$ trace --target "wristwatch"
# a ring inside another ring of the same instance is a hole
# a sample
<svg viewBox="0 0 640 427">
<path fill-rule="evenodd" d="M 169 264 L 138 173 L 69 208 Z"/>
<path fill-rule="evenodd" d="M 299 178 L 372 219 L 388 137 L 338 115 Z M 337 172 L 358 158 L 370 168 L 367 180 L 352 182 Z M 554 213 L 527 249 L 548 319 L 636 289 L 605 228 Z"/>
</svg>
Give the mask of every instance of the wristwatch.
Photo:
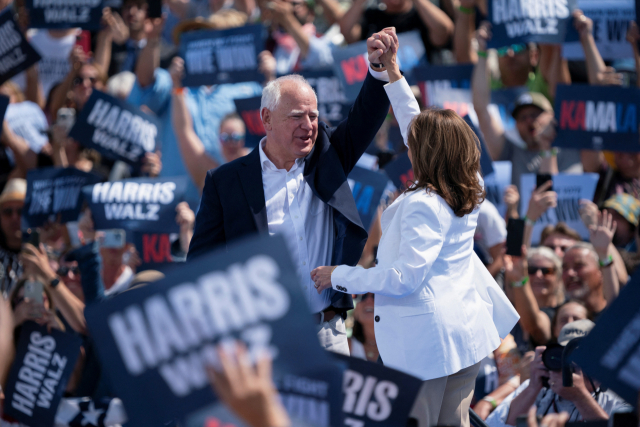
<svg viewBox="0 0 640 427">
<path fill-rule="evenodd" d="M 370 63 L 371 67 L 377 70 L 384 68 L 384 65 L 381 63 Z"/>
<path fill-rule="evenodd" d="M 52 289 L 54 289 L 59 285 L 60 281 L 60 279 L 56 276 L 55 278 L 51 280 L 49 284 Z"/>
</svg>

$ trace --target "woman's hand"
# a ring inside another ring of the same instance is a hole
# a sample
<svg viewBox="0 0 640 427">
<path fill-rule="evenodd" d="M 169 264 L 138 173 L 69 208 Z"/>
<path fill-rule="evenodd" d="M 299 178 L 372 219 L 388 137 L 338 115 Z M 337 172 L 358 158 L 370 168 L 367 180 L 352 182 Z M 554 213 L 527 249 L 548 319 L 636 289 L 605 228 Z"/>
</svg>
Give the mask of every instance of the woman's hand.
<svg viewBox="0 0 640 427">
<path fill-rule="evenodd" d="M 41 242 L 39 249 L 29 243 L 24 243 L 21 256 L 23 264 L 26 270 L 33 274 L 42 278 L 47 283 L 56 278 L 56 274 L 50 266 L 47 254 L 43 244 Z"/>
<path fill-rule="evenodd" d="M 331 278 L 331 274 L 335 267 L 336 266 L 322 266 L 318 267 L 311 272 L 311 278 L 315 283 L 315 287 L 319 294 L 323 291 L 332 287 Z"/>
<path fill-rule="evenodd" d="M 524 244 L 522 247 L 522 254 L 519 258 L 518 256 L 504 255 L 505 282 L 509 284 L 515 282 L 519 282 L 523 280 L 528 274 L 527 267 L 527 256 L 526 247 Z"/>
<path fill-rule="evenodd" d="M 552 181 L 548 181 L 533 191 L 529 202 L 529 206 L 526 215 L 531 221 L 535 222 L 550 208 L 555 208 L 557 205 L 557 193 L 553 191 L 548 191 L 552 185 Z"/>
</svg>

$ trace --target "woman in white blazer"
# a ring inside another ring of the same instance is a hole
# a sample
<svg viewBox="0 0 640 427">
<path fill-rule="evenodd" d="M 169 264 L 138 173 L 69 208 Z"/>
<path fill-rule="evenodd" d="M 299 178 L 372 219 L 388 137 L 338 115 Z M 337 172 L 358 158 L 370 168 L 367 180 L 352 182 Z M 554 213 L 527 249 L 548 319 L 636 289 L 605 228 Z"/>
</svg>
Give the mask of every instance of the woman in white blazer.
<svg viewBox="0 0 640 427">
<path fill-rule="evenodd" d="M 473 239 L 478 216 L 478 207 L 484 197 L 483 183 L 480 175 L 480 153 L 478 140 L 471 128 L 454 111 L 435 109 L 421 112 L 409 86 L 401 74 L 395 59 L 398 44 L 394 29 L 386 29 L 373 36 L 379 39 L 379 50 L 369 53 L 370 63 L 381 62 L 388 73 L 391 82 L 385 86 L 412 162 L 416 182 L 382 213 L 381 222 L 383 233 L 379 244 L 377 265 L 369 269 L 345 266 L 318 267 L 311 273 L 319 293 L 330 286 L 339 291 L 354 294 L 375 293 L 375 333 L 380 356 L 384 364 L 411 374 L 426 381 L 410 415 L 417 418 L 421 427 L 469 425 L 468 412 L 480 361 L 500 345 L 500 335 L 505 336 L 518 319 L 517 314 L 473 252 Z"/>
</svg>

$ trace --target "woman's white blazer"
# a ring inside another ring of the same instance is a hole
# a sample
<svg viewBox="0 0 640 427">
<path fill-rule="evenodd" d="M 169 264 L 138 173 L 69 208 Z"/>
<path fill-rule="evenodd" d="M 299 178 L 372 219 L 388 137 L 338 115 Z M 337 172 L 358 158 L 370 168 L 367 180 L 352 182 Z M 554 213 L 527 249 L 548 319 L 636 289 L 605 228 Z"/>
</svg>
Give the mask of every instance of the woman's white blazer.
<svg viewBox="0 0 640 427">
<path fill-rule="evenodd" d="M 518 314 L 473 251 L 473 238 L 477 224 L 478 210 L 458 218 L 443 198 L 432 192 L 419 190 L 402 193 L 381 215 L 382 236 L 378 248 L 377 265 L 369 270 L 359 267 L 339 266 L 333 272 L 331 278 L 333 288 L 346 293 L 359 294 L 370 292 L 375 293 L 375 332 L 378 349 L 384 364 L 403 371 L 425 380 L 451 375 L 480 361 L 500 345 L 500 337 L 505 337 L 518 320 Z M 406 142 L 406 132 L 412 117 L 420 112 L 406 79 L 385 86 Z"/>
</svg>

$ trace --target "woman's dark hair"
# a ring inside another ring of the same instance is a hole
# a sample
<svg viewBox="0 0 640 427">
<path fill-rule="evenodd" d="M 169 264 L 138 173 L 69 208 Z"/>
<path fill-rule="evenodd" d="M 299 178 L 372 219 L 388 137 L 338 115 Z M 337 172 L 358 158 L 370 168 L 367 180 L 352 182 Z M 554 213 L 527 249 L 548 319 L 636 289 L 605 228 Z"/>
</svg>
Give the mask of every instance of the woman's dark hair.
<svg viewBox="0 0 640 427">
<path fill-rule="evenodd" d="M 480 182 L 480 143 L 474 132 L 458 114 L 451 110 L 432 108 L 424 111 L 414 117 L 409 128 L 408 143 L 411 152 L 415 183 L 408 191 L 423 189 L 433 191 L 444 199 L 459 218 L 470 213 L 484 201 L 485 193 Z"/>
</svg>

